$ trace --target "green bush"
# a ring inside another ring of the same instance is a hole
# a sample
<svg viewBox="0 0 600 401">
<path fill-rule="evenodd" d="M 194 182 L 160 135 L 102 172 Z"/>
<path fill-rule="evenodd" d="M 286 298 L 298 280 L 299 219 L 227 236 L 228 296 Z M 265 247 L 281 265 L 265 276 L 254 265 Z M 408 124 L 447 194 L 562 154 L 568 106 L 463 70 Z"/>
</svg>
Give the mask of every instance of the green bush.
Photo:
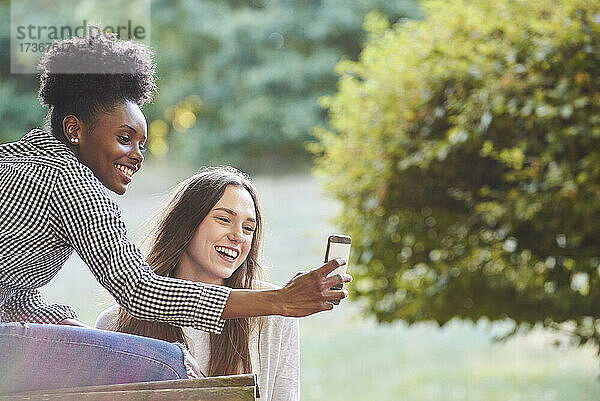
<svg viewBox="0 0 600 401">
<path fill-rule="evenodd" d="M 543 1 L 519 0 L 456 1 L 427 1 L 422 5 L 425 19 L 390 26 L 384 17 L 376 13 L 368 14 L 364 25 L 370 36 L 358 62 L 344 61 L 336 65 L 340 80 L 337 95 L 321 100 L 329 115 L 330 129 L 316 129 L 316 171 L 330 192 L 344 204 L 338 222 L 353 238 L 353 271 L 357 282 L 350 287 L 353 296 L 383 323 L 402 318 L 410 323 L 431 319 L 443 324 L 454 317 L 476 320 L 485 316 L 492 320 L 513 319 L 516 328 L 528 329 L 537 323 L 568 331 L 575 342 L 600 344 L 600 51 L 600 3 L 585 0 Z"/>
</svg>

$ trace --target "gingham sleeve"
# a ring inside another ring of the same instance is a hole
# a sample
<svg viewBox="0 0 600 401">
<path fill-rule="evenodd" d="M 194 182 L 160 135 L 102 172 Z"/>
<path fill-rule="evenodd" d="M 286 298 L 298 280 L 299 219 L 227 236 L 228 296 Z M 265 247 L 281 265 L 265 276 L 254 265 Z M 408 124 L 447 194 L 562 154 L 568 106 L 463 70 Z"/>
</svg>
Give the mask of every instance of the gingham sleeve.
<svg viewBox="0 0 600 401">
<path fill-rule="evenodd" d="M 54 324 L 66 319 L 79 319 L 73 309 L 66 305 L 56 304 L 47 304 L 37 289 L 20 291 L 11 297 L 3 306 L 0 321 L 6 322 L 15 321 L 25 321 L 30 322 Z"/>
<path fill-rule="evenodd" d="M 156 275 L 145 262 L 141 253 L 127 238 L 125 225 L 120 218 L 120 212 L 116 204 L 112 201 L 103 185 L 88 171 L 81 167 L 81 173 L 66 172 L 60 175 L 52 192 L 50 204 L 54 211 L 51 215 L 56 217 L 52 223 L 57 234 L 66 242 L 71 245 L 90 269 L 96 278 L 131 315 L 141 319 L 162 321 L 181 326 L 190 326 L 207 332 L 220 333 L 225 322 L 220 317 L 231 290 L 227 287 L 198 283 Z"/>
</svg>

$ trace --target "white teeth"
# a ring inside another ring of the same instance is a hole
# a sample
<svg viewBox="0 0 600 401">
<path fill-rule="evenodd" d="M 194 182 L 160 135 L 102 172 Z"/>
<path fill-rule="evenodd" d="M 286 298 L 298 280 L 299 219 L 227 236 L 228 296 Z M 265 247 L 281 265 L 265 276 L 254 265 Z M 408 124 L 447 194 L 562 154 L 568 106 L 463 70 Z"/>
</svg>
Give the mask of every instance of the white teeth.
<svg viewBox="0 0 600 401">
<path fill-rule="evenodd" d="M 133 170 L 125 166 L 117 164 L 114 164 L 115 167 L 120 170 L 124 172 L 129 177 L 133 175 Z"/>
<path fill-rule="evenodd" d="M 218 246 L 216 246 L 215 249 L 219 252 L 223 253 L 228 256 L 234 259 L 239 255 L 239 251 L 224 247 Z"/>
</svg>

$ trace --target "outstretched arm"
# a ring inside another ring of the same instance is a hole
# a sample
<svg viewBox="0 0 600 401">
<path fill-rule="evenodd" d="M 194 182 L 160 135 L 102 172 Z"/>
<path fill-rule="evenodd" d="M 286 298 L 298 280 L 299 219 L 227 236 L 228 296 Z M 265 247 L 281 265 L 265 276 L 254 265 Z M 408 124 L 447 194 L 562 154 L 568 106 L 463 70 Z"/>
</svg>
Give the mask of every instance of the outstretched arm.
<svg viewBox="0 0 600 401">
<path fill-rule="evenodd" d="M 190 326 L 207 332 L 220 333 L 224 324 L 224 319 L 270 315 L 299 317 L 334 308 L 330 300 L 343 299 L 346 295 L 345 290 L 330 290 L 334 285 L 350 281 L 351 277 L 347 274 L 326 276 L 346 261 L 335 260 L 307 273 L 299 273 L 280 290 L 233 290 L 227 287 L 175 279 L 156 275 L 145 262 L 141 253 L 126 237 L 126 228 L 120 217 L 120 212 L 102 185 L 90 172 L 82 171 L 77 174 L 67 171 L 59 175 L 51 195 L 51 207 L 56 218 L 51 221 L 57 236 L 76 250 L 98 280 L 131 315 L 140 319 L 163 321 L 180 326 Z"/>
<path fill-rule="evenodd" d="M 272 315 L 279 315 L 293 317 L 302 317 L 334 308 L 330 300 L 341 300 L 347 296 L 347 290 L 331 290 L 334 285 L 350 282 L 353 278 L 347 274 L 337 274 L 327 278 L 332 271 L 346 263 L 345 259 L 334 259 L 314 270 L 298 273 L 281 289 L 265 290 L 254 290 L 232 289 L 222 314 L 222 319 Z"/>
</svg>

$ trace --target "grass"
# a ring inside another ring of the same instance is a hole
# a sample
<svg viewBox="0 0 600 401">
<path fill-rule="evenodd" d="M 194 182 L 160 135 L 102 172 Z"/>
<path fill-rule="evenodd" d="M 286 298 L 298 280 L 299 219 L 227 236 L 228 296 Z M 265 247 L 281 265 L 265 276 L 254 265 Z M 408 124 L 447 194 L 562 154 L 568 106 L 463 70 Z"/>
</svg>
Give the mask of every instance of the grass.
<svg viewBox="0 0 600 401">
<path fill-rule="evenodd" d="M 454 321 L 442 328 L 430 323 L 408 326 L 402 322 L 381 325 L 361 316 L 359 304 L 344 302 L 333 311 L 302 319 L 301 328 L 302 400 L 397 400 L 550 401 L 589 401 L 600 400 L 599 362 L 593 349 L 558 349 L 551 345 L 552 335 L 539 330 L 503 343 L 495 343 L 490 339 L 502 329 L 502 323 L 480 322 L 476 324 Z M 296 272 L 321 265 L 327 236 L 335 230 L 328 220 L 337 210 L 337 204 L 324 195 L 315 180 L 307 174 L 287 175 L 269 177 L 263 176 L 255 177 L 265 218 L 264 261 L 273 282 L 283 284 Z M 156 163 L 144 167 L 124 197 L 114 197 L 121 207 L 132 240 L 140 245 L 144 230 L 140 223 L 157 209 L 169 188 L 192 173 L 189 168 Z M 112 303 L 110 295 L 96 283 L 84 264 L 75 255 L 52 282 L 42 289 L 48 301 L 74 305 L 84 323 L 92 324 L 99 312 Z"/>
</svg>

